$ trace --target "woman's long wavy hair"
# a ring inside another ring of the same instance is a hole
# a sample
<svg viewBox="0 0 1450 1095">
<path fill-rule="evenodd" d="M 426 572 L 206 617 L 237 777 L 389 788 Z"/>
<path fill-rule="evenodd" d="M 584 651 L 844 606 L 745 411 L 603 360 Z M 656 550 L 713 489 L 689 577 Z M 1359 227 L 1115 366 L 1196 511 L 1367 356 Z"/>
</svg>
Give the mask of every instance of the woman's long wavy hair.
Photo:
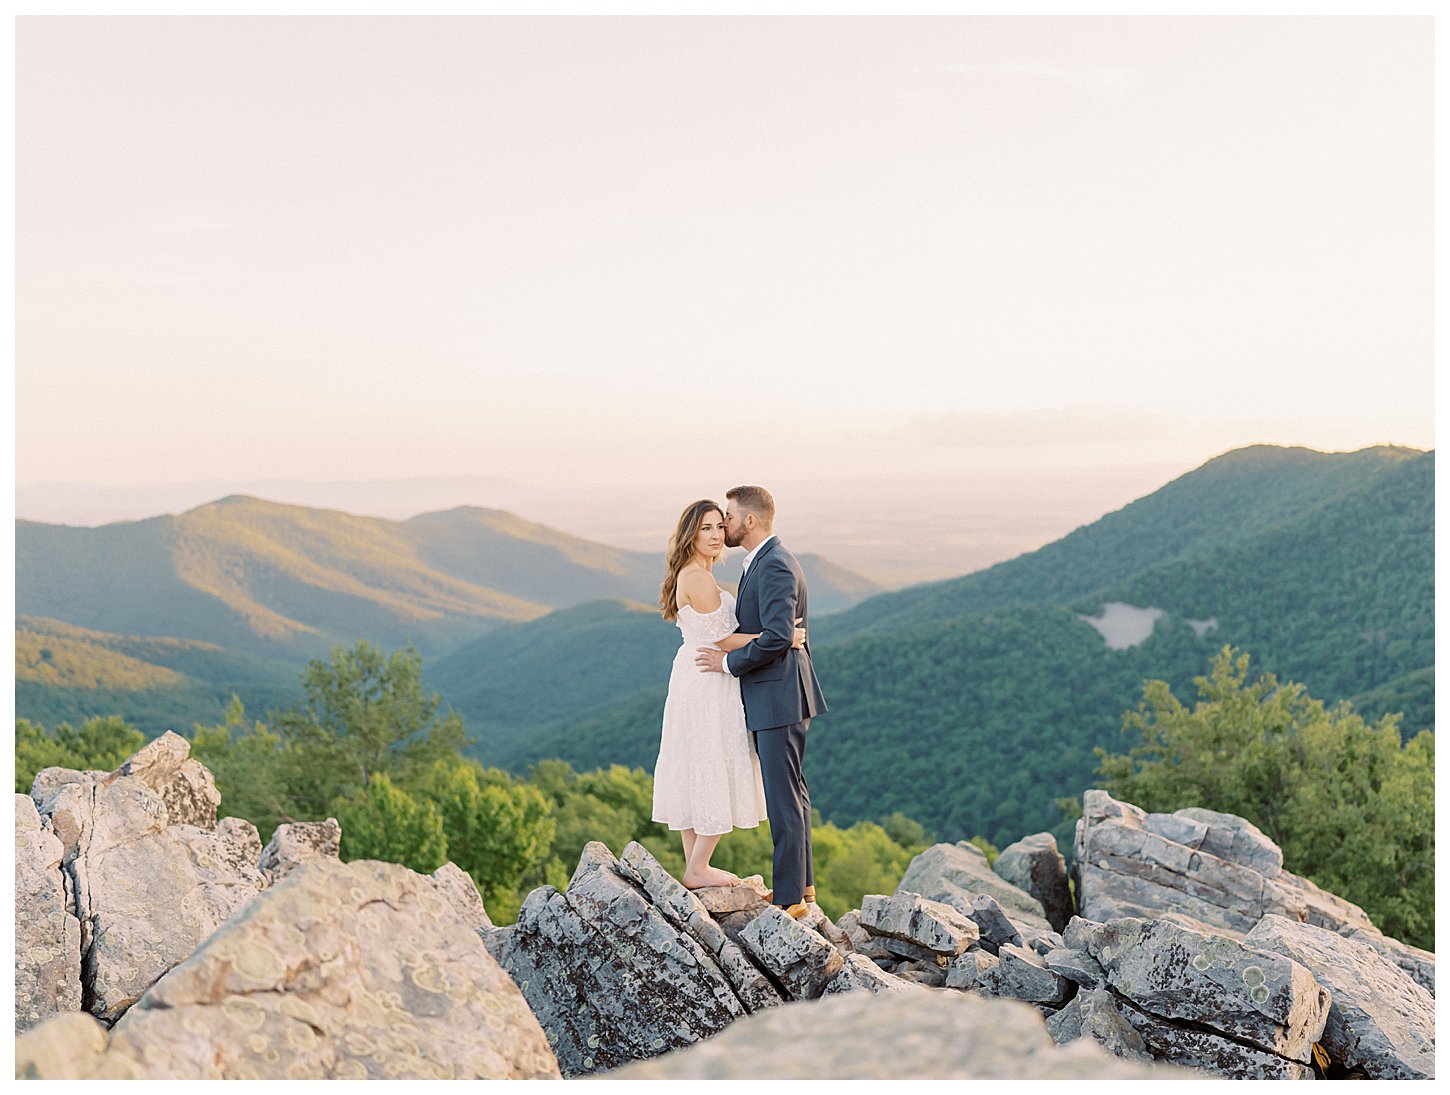
<svg viewBox="0 0 1450 1095">
<path fill-rule="evenodd" d="M 711 512 L 719 513 L 723 522 L 724 509 L 712 500 L 703 499 L 692 503 L 683 512 L 667 547 L 665 575 L 660 594 L 660 606 L 665 620 L 673 620 L 677 617 L 676 596 L 680 571 L 694 556 L 694 542 L 706 515 Z"/>
</svg>

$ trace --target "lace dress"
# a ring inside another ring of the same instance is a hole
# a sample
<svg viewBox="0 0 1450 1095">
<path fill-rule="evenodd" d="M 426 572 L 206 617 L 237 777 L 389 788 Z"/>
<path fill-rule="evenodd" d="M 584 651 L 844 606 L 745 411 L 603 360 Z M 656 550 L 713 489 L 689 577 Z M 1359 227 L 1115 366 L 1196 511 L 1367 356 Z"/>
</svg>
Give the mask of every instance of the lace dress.
<svg viewBox="0 0 1450 1095">
<path fill-rule="evenodd" d="M 712 644 L 736 630 L 735 598 L 722 590 L 722 604 L 712 613 L 700 613 L 686 605 L 679 610 L 676 622 L 684 639 L 672 666 L 663 718 L 661 746 L 654 774 L 653 819 L 675 830 L 690 828 L 700 835 L 724 834 L 735 828 L 755 828 L 767 815 L 759 762 L 746 727 L 738 679 L 727 673 L 705 673 L 695 664 L 696 648 Z"/>
</svg>

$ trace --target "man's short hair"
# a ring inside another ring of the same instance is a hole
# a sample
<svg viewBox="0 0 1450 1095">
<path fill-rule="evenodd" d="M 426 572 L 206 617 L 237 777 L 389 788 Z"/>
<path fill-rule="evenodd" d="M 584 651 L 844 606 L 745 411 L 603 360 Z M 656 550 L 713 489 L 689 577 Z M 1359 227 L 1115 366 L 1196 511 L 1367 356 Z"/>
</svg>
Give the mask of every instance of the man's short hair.
<svg viewBox="0 0 1450 1095">
<path fill-rule="evenodd" d="M 726 492 L 726 498 L 737 502 L 740 507 L 748 510 L 755 514 L 763 526 L 768 528 L 772 527 L 775 514 L 775 502 L 769 491 L 761 486 L 736 486 Z"/>
</svg>

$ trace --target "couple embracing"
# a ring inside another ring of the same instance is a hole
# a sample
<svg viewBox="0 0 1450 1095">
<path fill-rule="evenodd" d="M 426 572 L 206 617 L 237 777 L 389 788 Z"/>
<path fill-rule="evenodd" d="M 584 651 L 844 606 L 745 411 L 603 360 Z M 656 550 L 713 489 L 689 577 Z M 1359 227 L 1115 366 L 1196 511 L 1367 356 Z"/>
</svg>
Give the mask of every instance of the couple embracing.
<svg viewBox="0 0 1450 1095">
<path fill-rule="evenodd" d="M 661 601 L 662 616 L 677 623 L 684 639 L 672 666 L 654 782 L 653 819 L 681 832 L 686 865 L 682 883 L 693 889 L 739 883 L 739 878 L 708 863 L 720 837 L 735 827 L 752 828 L 768 817 L 774 846 L 771 901 L 796 919 L 807 915 L 815 898 L 811 838 L 811 804 L 802 766 L 810 718 L 828 710 L 812 666 L 806 632 L 807 590 L 800 564 L 773 534 L 775 501 L 762 486 L 741 486 L 727 491 L 725 509 L 706 499 L 687 506 L 669 543 Z M 747 549 L 736 597 L 718 587 L 711 571 L 728 546 Z"/>
</svg>

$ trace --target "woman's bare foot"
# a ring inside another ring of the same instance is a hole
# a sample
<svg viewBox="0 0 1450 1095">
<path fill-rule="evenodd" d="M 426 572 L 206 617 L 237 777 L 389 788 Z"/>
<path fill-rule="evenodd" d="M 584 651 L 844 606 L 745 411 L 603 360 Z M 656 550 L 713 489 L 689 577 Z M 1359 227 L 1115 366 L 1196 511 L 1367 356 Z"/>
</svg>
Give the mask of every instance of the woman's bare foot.
<svg viewBox="0 0 1450 1095">
<path fill-rule="evenodd" d="M 742 881 L 739 877 L 722 869 L 708 866 L 698 872 L 687 868 L 681 880 L 686 889 L 697 889 L 738 885 Z"/>
</svg>

